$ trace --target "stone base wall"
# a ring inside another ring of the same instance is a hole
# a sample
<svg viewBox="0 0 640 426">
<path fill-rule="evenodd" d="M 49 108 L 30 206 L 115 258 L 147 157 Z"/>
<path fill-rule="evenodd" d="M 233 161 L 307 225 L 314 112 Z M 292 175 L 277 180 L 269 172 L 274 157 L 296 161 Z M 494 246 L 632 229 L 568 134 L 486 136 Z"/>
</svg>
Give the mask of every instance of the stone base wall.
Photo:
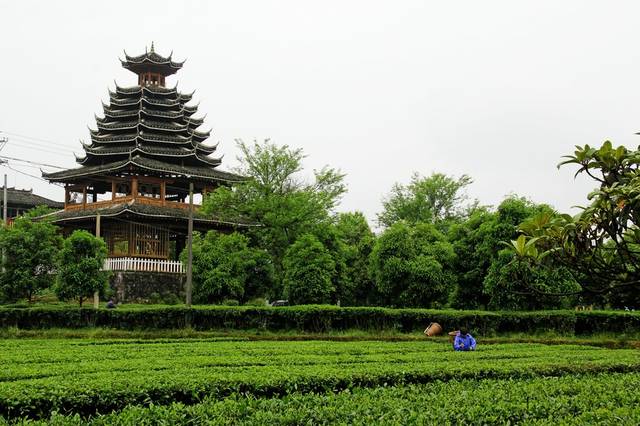
<svg viewBox="0 0 640 426">
<path fill-rule="evenodd" d="M 112 290 L 112 298 L 118 303 L 126 302 L 129 303 L 157 303 L 174 304 L 183 302 L 185 298 L 185 274 L 179 274 L 162 273 L 152 272 L 114 272 L 110 279 L 110 287 Z"/>
</svg>

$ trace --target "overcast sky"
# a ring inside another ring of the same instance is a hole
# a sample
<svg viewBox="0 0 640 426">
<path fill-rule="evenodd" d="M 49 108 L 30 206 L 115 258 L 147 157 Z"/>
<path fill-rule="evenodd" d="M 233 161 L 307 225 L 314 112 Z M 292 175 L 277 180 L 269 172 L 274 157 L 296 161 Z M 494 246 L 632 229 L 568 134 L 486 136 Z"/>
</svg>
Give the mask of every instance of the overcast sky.
<svg viewBox="0 0 640 426">
<path fill-rule="evenodd" d="M 522 194 L 537 202 L 547 202 L 564 211 L 583 202 L 593 184 L 581 179 L 574 181 L 572 168 L 557 170 L 555 164 L 577 144 L 598 144 L 606 139 L 631 147 L 638 146 L 640 125 L 640 4 L 636 1 L 384 1 L 178 1 L 166 2 L 102 1 L 62 2 L 21 0 L 0 2 L 0 128 L 11 140 L 0 154 L 61 166 L 75 167 L 73 152 L 82 153 L 78 139 L 89 140 L 87 126 L 95 127 L 94 113 L 101 115 L 101 100 L 108 101 L 107 87 L 136 85 L 136 76 L 120 67 L 123 48 L 130 54 L 139 54 L 154 40 L 157 52 L 187 59 L 184 69 L 167 81 L 187 93 L 196 88 L 194 99 L 207 116 L 203 130 L 210 128 L 224 158 L 223 169 L 236 165 L 235 139 L 272 139 L 275 143 L 304 148 L 308 170 L 327 164 L 345 171 L 349 189 L 340 210 L 360 210 L 373 220 L 393 182 L 407 182 L 414 171 L 427 175 L 434 171 L 455 175 L 468 174 L 475 180 L 468 193 L 485 204 L 497 204 L 508 193 Z M 3 167 L 9 176 L 9 183 L 61 201 L 63 189 Z M 40 170 L 10 162 L 11 167 L 39 177 Z"/>
</svg>

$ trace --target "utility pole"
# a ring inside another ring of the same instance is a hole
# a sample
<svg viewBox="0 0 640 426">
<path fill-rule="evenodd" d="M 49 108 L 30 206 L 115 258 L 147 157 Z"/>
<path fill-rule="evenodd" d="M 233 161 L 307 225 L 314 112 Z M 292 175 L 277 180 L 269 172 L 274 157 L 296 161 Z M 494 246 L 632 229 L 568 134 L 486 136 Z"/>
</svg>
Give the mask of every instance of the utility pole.
<svg viewBox="0 0 640 426">
<path fill-rule="evenodd" d="M 4 226 L 6 226 L 8 222 L 7 213 L 7 175 L 5 172 L 4 177 L 3 202 L 3 214 L 2 219 L 3 217 Z M 8 137 L 0 137 L 0 151 L 4 148 L 8 141 Z M 0 164 L 5 164 L 9 162 L 5 159 L 0 159 Z"/>
<path fill-rule="evenodd" d="M 189 309 L 192 304 L 192 270 L 193 254 L 192 250 L 193 232 L 193 197 L 194 187 L 193 183 L 189 183 L 189 213 L 187 237 L 187 253 L 188 253 L 186 269 L 186 305 Z"/>
<path fill-rule="evenodd" d="M 6 227 L 8 223 L 7 218 L 7 175 L 5 172 L 4 177 L 3 200 L 3 226 Z M 5 256 L 5 252 L 3 248 L 2 250 L 2 271 L 4 274 L 5 270 L 5 266 L 4 266 L 6 261 Z"/>
<path fill-rule="evenodd" d="M 96 227 L 95 231 L 96 237 L 100 238 L 101 230 L 101 219 L 99 211 L 96 216 Z M 95 291 L 93 300 L 94 304 L 94 309 L 98 309 L 99 307 L 99 291 Z"/>
<path fill-rule="evenodd" d="M 4 177 L 3 200 L 3 217 L 4 225 L 6 226 L 8 222 L 7 213 L 8 215 L 7 194 L 7 175 L 5 172 Z"/>
</svg>

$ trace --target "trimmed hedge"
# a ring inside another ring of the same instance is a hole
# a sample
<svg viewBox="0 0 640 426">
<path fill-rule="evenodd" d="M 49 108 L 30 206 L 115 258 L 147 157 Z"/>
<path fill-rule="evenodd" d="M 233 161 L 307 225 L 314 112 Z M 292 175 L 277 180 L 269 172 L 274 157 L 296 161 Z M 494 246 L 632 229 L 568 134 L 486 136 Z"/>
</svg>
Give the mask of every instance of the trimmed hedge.
<svg viewBox="0 0 640 426">
<path fill-rule="evenodd" d="M 197 307 L 190 309 L 183 307 L 151 307 L 147 309 L 135 309 L 119 308 L 115 310 L 66 307 L 0 308 L 0 327 L 15 327 L 24 329 L 45 328 L 72 328 L 101 327 L 130 330 L 139 329 L 177 329 L 189 326 L 197 330 L 226 329 L 262 329 L 272 331 L 297 330 L 307 332 L 321 332 L 352 329 L 369 330 L 394 330 L 404 332 L 422 331 L 430 322 L 439 322 L 446 332 L 465 325 L 476 334 L 485 336 L 508 332 L 534 333 L 552 331 L 562 334 L 579 335 L 598 333 L 637 333 L 640 329 L 640 313 L 616 311 L 560 311 L 504 312 L 374 308 L 362 307 L 345 307 L 308 305 L 287 307 Z"/>
</svg>

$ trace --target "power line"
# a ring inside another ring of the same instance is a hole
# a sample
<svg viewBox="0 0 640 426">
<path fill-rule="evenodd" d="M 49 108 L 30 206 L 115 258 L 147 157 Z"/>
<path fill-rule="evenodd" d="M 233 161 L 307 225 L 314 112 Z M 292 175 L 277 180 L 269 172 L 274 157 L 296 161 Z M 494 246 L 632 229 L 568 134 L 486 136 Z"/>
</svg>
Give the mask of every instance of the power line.
<svg viewBox="0 0 640 426">
<path fill-rule="evenodd" d="M 30 145 L 18 145 L 21 147 L 27 148 L 34 147 L 51 150 L 54 152 L 60 153 L 60 151 L 70 152 L 74 152 L 74 150 L 67 146 L 63 147 L 52 146 L 51 144 L 46 144 L 29 140 L 24 138 L 18 137 L 11 137 L 10 142 L 15 140 L 15 141 Z"/>
<path fill-rule="evenodd" d="M 36 162 L 28 160 L 25 160 L 13 157 L 4 156 L 0 156 L 0 159 L 17 161 L 31 164 L 41 166 L 59 169 L 67 169 L 64 167 L 62 167 L 44 163 Z"/>
<path fill-rule="evenodd" d="M 70 148 L 70 145 L 56 141 L 34 137 L 26 135 L 11 132 L 5 131 L 2 132 L 8 135 L 25 139 L 36 141 L 43 142 L 47 144 L 52 144 L 56 145 L 63 146 Z"/>
<path fill-rule="evenodd" d="M 51 154 L 59 156 L 69 157 L 70 153 L 73 153 L 73 151 L 68 151 L 61 149 L 57 151 L 53 149 L 46 148 L 39 146 L 35 145 L 20 145 L 13 143 L 8 147 L 13 147 L 17 149 L 25 149 L 32 150 L 48 154 Z"/>
<path fill-rule="evenodd" d="M 48 181 L 42 178 L 16 169 L 11 167 L 8 163 L 7 163 L 2 164 L 2 165 L 13 171 L 24 175 L 33 178 L 43 181 L 48 183 Z"/>
</svg>

